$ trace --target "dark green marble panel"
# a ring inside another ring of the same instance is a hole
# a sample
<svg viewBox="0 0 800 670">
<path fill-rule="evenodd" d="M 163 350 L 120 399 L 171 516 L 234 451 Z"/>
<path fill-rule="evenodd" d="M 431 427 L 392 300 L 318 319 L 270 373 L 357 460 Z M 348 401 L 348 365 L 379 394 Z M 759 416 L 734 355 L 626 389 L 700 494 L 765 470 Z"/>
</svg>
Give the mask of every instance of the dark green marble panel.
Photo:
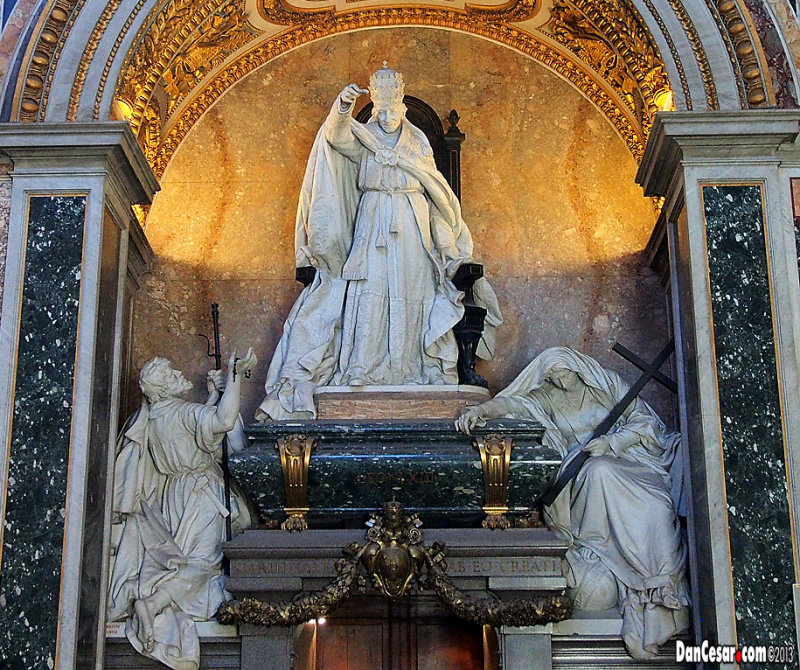
<svg viewBox="0 0 800 670">
<path fill-rule="evenodd" d="M 4 670 L 52 669 L 55 658 L 72 407 L 74 366 L 76 353 L 82 250 L 86 205 L 86 196 L 38 196 L 30 198 L 13 412 L 0 582 L 0 657 Z"/>
<path fill-rule="evenodd" d="M 757 185 L 703 186 L 719 397 L 738 640 L 740 644 L 795 644 L 795 633 L 791 591 L 794 580 L 794 572 L 781 413 L 772 318 L 761 188 Z"/>
<path fill-rule="evenodd" d="M 318 421 L 252 427 L 247 431 L 254 443 L 252 448 L 230 457 L 231 472 L 242 488 L 255 503 L 264 517 L 282 517 L 284 502 L 282 469 L 275 445 L 277 438 L 291 434 L 313 435 L 320 439 L 309 465 L 309 522 L 317 527 L 346 523 L 359 525 L 388 500 L 402 501 L 410 512 L 419 513 L 426 525 L 472 525 L 483 517 L 484 487 L 480 457 L 470 438 L 455 432 L 451 421 L 324 422 Z M 509 506 L 520 513 L 528 511 L 534 499 L 561 463 L 558 454 L 540 444 L 542 428 L 534 422 L 495 421 L 484 432 L 514 435 L 515 443 L 510 466 L 508 500 Z"/>
</svg>

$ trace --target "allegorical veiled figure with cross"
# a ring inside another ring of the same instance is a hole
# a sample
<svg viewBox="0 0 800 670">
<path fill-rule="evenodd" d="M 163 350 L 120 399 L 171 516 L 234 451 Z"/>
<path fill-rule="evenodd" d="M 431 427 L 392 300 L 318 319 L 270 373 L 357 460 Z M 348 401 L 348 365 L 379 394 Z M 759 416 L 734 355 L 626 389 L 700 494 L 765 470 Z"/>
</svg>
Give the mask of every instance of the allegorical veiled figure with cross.
<svg viewBox="0 0 800 670">
<path fill-rule="evenodd" d="M 618 606 L 623 614 L 623 638 L 630 655 L 640 658 L 652 657 L 666 640 L 688 627 L 688 585 L 686 579 L 686 552 L 676 511 L 681 502 L 680 434 L 669 432 L 649 405 L 636 397 L 608 433 L 592 439 L 592 434 L 627 393 L 628 387 L 616 373 L 607 370 L 590 357 L 564 347 L 554 347 L 538 355 L 509 386 L 491 400 L 465 411 L 456 422 L 456 427 L 465 433 L 493 418 L 506 417 L 537 420 L 545 427 L 544 441 L 564 456 L 562 467 L 583 451 L 592 454 L 575 478 L 545 511 L 547 525 L 570 541 L 566 564 L 567 581 L 577 609 L 600 610 Z"/>
<path fill-rule="evenodd" d="M 319 386 L 430 385 L 458 383 L 458 349 L 452 329 L 463 317 L 462 294 L 451 281 L 459 265 L 472 260 L 472 237 L 462 218 L 459 201 L 435 164 L 432 150 L 425 135 L 405 118 L 403 78 L 385 65 L 371 77 L 369 91 L 374 105 L 372 119 L 364 125 L 351 118 L 356 99 L 367 91 L 352 83 L 339 94 L 312 147 L 298 207 L 296 227 L 296 266 L 312 266 L 317 270 L 312 284 L 301 293 L 287 319 L 267 377 L 267 396 L 256 414 L 257 419 L 310 418 L 314 416 L 313 390 Z M 488 310 L 482 343 L 478 347 L 478 355 L 490 359 L 493 348 L 493 331 L 501 319 L 496 297 L 484 278 L 475 285 L 476 302 Z"/>
</svg>

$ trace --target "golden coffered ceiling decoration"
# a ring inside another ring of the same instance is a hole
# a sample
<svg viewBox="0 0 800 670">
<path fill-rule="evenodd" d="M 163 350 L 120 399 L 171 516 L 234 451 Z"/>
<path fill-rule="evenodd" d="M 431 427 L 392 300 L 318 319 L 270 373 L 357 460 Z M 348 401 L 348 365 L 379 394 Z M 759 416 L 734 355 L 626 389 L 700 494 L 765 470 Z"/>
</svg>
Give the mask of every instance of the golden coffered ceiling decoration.
<svg viewBox="0 0 800 670">
<path fill-rule="evenodd" d="M 129 119 L 159 178 L 186 133 L 216 99 L 245 75 L 288 50 L 317 39 L 346 31 L 383 26 L 425 26 L 464 31 L 517 49 L 570 81 L 605 114 L 637 158 L 641 155 L 655 111 L 671 104 L 671 87 L 681 91 L 686 109 L 693 107 L 686 71 L 662 16 L 667 5 L 681 25 L 695 55 L 709 110 L 719 107 L 710 64 L 682 0 L 642 0 L 654 20 L 677 75 L 671 85 L 656 41 L 630 0 L 484 0 L 479 4 L 461 0 L 429 0 L 423 6 L 412 0 L 159 0 L 154 6 L 147 0 L 140 0 L 133 6 L 108 58 L 94 104 L 95 118 L 101 117 L 103 94 L 114 58 L 139 12 L 149 11 L 127 53 L 115 89 L 116 111 Z M 16 113 L 21 121 L 44 121 L 51 84 L 62 46 L 86 0 L 53 0 L 33 43 L 24 79 L 17 88 Z M 771 89 L 760 65 L 760 44 L 747 25 L 747 13 L 736 0 L 705 0 L 727 43 L 731 64 L 737 72 L 743 107 L 769 104 Z M 69 98 L 67 119 L 76 120 L 87 74 L 104 33 L 124 3 L 120 0 L 108 1 L 86 43 Z"/>
<path fill-rule="evenodd" d="M 141 22 L 140 12 L 148 12 L 127 54 L 115 87 L 116 113 L 128 117 L 159 177 L 175 149 L 196 120 L 225 90 L 252 70 L 292 48 L 340 32 L 382 26 L 426 26 L 458 30 L 481 36 L 521 51 L 569 80 L 603 111 L 637 157 L 641 155 L 654 111 L 670 104 L 670 88 L 682 92 L 682 107 L 693 109 L 685 55 L 682 60 L 666 22 L 667 12 L 677 19 L 694 54 L 708 109 L 719 108 L 714 76 L 701 39 L 684 6 L 687 0 L 641 0 L 668 54 L 675 79 L 671 84 L 656 40 L 630 0 L 484 0 L 479 4 L 461 0 L 428 0 L 423 6 L 414 0 L 156 0 L 140 0 L 128 9 L 122 0 L 108 0 L 86 40 L 65 110 L 67 120 L 77 120 L 88 73 L 103 37 L 121 10 L 127 17 L 110 51 L 102 52 L 105 62 L 93 106 L 95 120 L 104 115 L 104 91 L 111 73 L 119 70 L 114 60 L 132 25 Z M 12 120 L 43 121 L 61 51 L 81 11 L 92 6 L 85 0 L 52 0 L 37 25 L 15 93 Z M 773 104 L 774 92 L 765 68 L 765 55 L 742 0 L 704 0 L 705 7 L 721 32 L 743 108 Z"/>
<path fill-rule="evenodd" d="M 319 38 L 365 27 L 416 25 L 454 29 L 485 37 L 520 51 L 553 70 L 571 82 L 604 113 L 638 159 L 641 155 L 652 117 L 669 92 L 669 83 L 661 56 L 645 24 L 624 0 L 541 0 L 514 0 L 481 5 L 442 0 L 437 5 L 383 4 L 383 0 L 293 0 L 258 0 L 252 5 L 242 0 L 173 0 L 157 7 L 144 23 L 128 55 L 115 95 L 128 117 L 157 175 L 161 177 L 172 154 L 195 122 L 222 93 L 254 69 L 290 49 Z M 548 10 L 540 21 L 536 19 L 544 4 Z"/>
</svg>

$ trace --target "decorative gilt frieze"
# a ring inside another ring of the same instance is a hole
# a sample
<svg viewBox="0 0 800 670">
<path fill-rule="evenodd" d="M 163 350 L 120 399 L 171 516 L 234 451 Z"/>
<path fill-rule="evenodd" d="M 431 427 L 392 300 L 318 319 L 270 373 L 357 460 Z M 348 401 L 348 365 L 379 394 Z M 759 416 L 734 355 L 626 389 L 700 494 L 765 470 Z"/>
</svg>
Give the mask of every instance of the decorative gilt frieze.
<svg viewBox="0 0 800 670">
<path fill-rule="evenodd" d="M 257 5 L 259 16 L 267 22 L 278 25 L 296 26 L 306 22 L 312 22 L 323 25 L 332 23 L 338 15 L 335 6 L 329 2 L 323 7 L 303 7 L 294 5 L 287 0 L 258 0 Z M 499 21 L 508 23 L 525 21 L 532 17 L 538 10 L 542 0 L 508 0 L 500 4 L 465 4 L 464 9 L 465 13 L 479 15 L 483 21 Z M 346 2 L 364 1 L 362 0 L 346 0 Z M 325 2 L 325 0 L 313 0 L 317 2 Z"/>
<path fill-rule="evenodd" d="M 260 42 L 260 33 L 247 20 L 243 0 L 176 0 L 160 4 L 144 23 L 129 54 L 115 95 L 131 110 L 129 119 L 160 178 L 178 145 L 195 122 L 225 90 L 258 67 L 297 46 L 333 34 L 370 27 L 404 25 L 419 25 L 454 29 L 486 37 L 519 50 L 558 73 L 578 88 L 605 114 L 627 144 L 636 159 L 640 159 L 658 96 L 669 90 L 665 69 L 655 46 L 640 17 L 621 0 L 556 0 L 555 17 L 550 23 L 554 37 L 570 51 L 563 52 L 536 34 L 509 24 L 513 21 L 522 21 L 538 12 L 540 0 L 511 0 L 503 4 L 466 4 L 463 8 L 410 5 L 374 6 L 338 11 L 333 4 L 296 6 L 285 0 L 260 0 L 257 4 L 260 21 L 293 26 Z M 161 131 L 154 134 L 155 114 L 149 108 L 159 106 Z"/>
<path fill-rule="evenodd" d="M 181 46 L 175 54 L 167 70 L 162 74 L 161 83 L 169 101 L 165 114 L 169 116 L 177 105 L 186 97 L 203 78 L 221 64 L 233 53 L 258 35 L 259 31 L 249 24 L 244 6 L 239 0 L 230 0 L 211 14 Z"/>
<path fill-rule="evenodd" d="M 155 90 L 184 45 L 195 38 L 202 25 L 220 9 L 234 1 L 238 4 L 240 0 L 208 0 L 202 3 L 195 0 L 174 0 L 154 10 L 143 25 L 126 60 L 117 94 L 132 110 L 129 120 L 135 132 L 139 130 L 146 109 L 154 97 Z"/>
<path fill-rule="evenodd" d="M 478 15 L 485 21 L 493 21 L 510 23 L 526 21 L 535 15 L 539 8 L 540 0 L 509 0 L 509 2 L 499 6 L 493 6 L 475 5 L 467 4 L 465 7 L 467 13 Z"/>
<path fill-rule="evenodd" d="M 248 74 L 274 58 L 298 46 L 329 35 L 367 27 L 405 25 L 419 25 L 454 29 L 482 36 L 516 49 L 553 70 L 576 86 L 602 111 L 619 133 L 637 160 L 641 157 L 646 137 L 632 113 L 623 109 L 617 97 L 588 68 L 564 55 L 539 38 L 516 27 L 489 21 L 479 21 L 477 16 L 466 11 L 423 7 L 381 7 L 342 13 L 330 24 L 311 21 L 267 39 L 221 68 L 182 109 L 153 151 L 155 158 L 152 165 L 156 175 L 160 178 L 174 152 L 193 125 L 224 91 Z M 129 84 L 122 83 L 121 92 Z"/>
<path fill-rule="evenodd" d="M 312 22 L 322 25 L 329 25 L 333 20 L 336 9 L 332 6 L 327 6 L 316 8 L 303 8 L 294 6 L 289 3 L 278 0 L 260 0 L 257 4 L 257 10 L 260 17 L 270 23 L 283 26 L 289 26 Z"/>
<path fill-rule="evenodd" d="M 653 115 L 658 111 L 657 95 L 670 90 L 669 81 L 659 52 L 647 28 L 637 13 L 623 0 L 555 0 L 551 13 L 551 18 L 545 28 L 556 39 L 599 73 L 627 103 L 646 135 L 649 129 Z"/>
</svg>

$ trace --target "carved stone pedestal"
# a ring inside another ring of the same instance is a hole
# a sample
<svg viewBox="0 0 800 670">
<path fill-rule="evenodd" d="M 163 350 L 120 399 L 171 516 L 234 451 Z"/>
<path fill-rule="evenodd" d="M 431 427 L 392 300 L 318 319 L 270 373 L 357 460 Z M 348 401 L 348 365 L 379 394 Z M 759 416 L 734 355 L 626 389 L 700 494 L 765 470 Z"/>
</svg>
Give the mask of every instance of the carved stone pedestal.
<svg viewBox="0 0 800 670">
<path fill-rule="evenodd" d="M 464 597 L 450 603 L 429 588 L 408 590 L 402 597 L 391 599 L 381 595 L 367 578 L 364 593 L 355 593 L 333 611 L 324 611 L 325 622 L 310 612 L 310 622 L 290 627 L 242 625 L 242 670 L 314 670 L 325 667 L 402 668 L 406 670 L 423 670 L 436 667 L 458 667 L 463 670 L 490 670 L 498 668 L 498 629 L 459 619 L 452 614 L 465 602 L 467 613 L 479 611 L 491 593 L 491 603 L 509 603 L 516 599 L 540 599 L 544 603 L 557 603 L 566 588 L 560 565 L 568 545 L 546 529 L 513 529 L 501 532 L 478 529 L 424 529 L 424 545 L 444 544 L 447 548 L 446 573 L 451 583 Z M 342 555 L 342 548 L 353 543 L 364 543 L 365 532 L 354 530 L 309 530 L 299 534 L 280 531 L 247 531 L 223 547 L 232 571 L 227 587 L 238 601 L 251 596 L 265 603 L 297 601 L 323 589 L 338 576 L 334 564 Z M 550 668 L 550 633 L 541 626 L 532 637 L 529 629 L 502 627 L 500 636 L 507 658 L 529 658 L 529 652 L 518 650 L 519 643 L 530 646 L 531 639 L 538 644 L 535 663 L 503 665 L 506 669 Z M 527 631 L 523 637 L 514 637 L 515 630 Z"/>
</svg>

